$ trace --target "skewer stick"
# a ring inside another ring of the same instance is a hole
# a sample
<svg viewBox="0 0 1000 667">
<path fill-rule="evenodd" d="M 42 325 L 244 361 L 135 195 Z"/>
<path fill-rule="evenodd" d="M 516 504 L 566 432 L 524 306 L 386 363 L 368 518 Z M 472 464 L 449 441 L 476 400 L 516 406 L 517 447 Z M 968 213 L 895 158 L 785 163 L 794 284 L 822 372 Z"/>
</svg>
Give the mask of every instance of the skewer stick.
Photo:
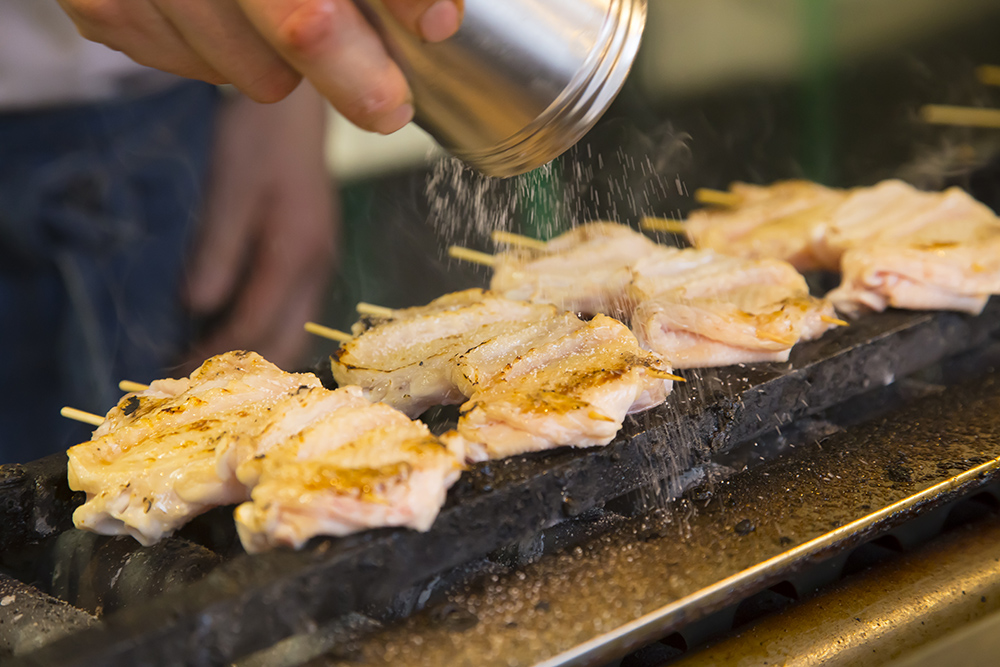
<svg viewBox="0 0 1000 667">
<path fill-rule="evenodd" d="M 686 234 L 686 229 L 684 221 L 661 218 L 645 217 L 640 220 L 640 228 L 647 231 L 675 233 L 676 234 Z"/>
<path fill-rule="evenodd" d="M 144 391 L 150 387 L 147 385 L 127 380 L 121 380 L 118 385 L 120 390 L 127 393 L 132 392 L 137 392 Z"/>
<path fill-rule="evenodd" d="M 820 317 L 821 321 L 838 326 L 843 327 L 849 327 L 850 323 L 844 320 L 832 317 L 821 315 Z"/>
<path fill-rule="evenodd" d="M 491 237 L 494 243 L 507 245 L 541 251 L 547 251 L 548 247 L 546 242 L 541 240 L 518 234 L 497 230 L 492 233 Z"/>
<path fill-rule="evenodd" d="M 364 302 L 359 302 L 356 307 L 356 311 L 361 315 L 365 315 L 385 319 L 393 319 L 396 315 L 396 310 Z"/>
<path fill-rule="evenodd" d="M 1000 86 L 1000 66 L 992 65 L 982 65 L 976 69 L 976 75 L 978 80 L 985 85 Z"/>
<path fill-rule="evenodd" d="M 920 118 L 927 123 L 932 124 L 987 128 L 1000 128 L 1000 109 L 937 105 L 926 105 L 920 109 Z"/>
<path fill-rule="evenodd" d="M 758 338 L 774 342 L 786 346 L 791 347 L 797 342 L 793 339 L 784 338 L 764 331 L 757 331 L 757 336 Z"/>
<path fill-rule="evenodd" d="M 743 198 L 739 195 L 724 191 L 705 188 L 700 188 L 695 191 L 694 196 L 695 201 L 703 204 L 727 207 L 735 207 L 741 204 Z"/>
<path fill-rule="evenodd" d="M 354 339 L 351 334 L 311 322 L 306 322 L 304 326 L 305 330 L 312 334 L 342 343 L 348 342 Z"/>
<path fill-rule="evenodd" d="M 448 251 L 449 255 L 454 258 L 487 266 L 495 266 L 497 260 L 495 256 L 460 246 L 451 246 Z"/>
<path fill-rule="evenodd" d="M 666 379 L 678 382 L 686 382 L 686 379 L 680 376 L 656 369 L 647 367 L 647 374 L 652 377 L 660 379 Z"/>
<path fill-rule="evenodd" d="M 104 422 L 104 418 L 98 415 L 70 407 L 63 407 L 60 411 L 61 416 L 76 421 L 95 426 L 100 426 Z"/>
</svg>

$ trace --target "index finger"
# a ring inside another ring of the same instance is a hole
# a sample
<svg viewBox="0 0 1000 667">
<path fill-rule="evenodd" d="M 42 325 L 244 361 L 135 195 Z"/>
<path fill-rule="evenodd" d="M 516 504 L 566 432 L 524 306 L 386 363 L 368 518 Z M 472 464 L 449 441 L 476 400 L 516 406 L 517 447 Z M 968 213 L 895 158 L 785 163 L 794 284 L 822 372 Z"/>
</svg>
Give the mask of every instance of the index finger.
<svg viewBox="0 0 1000 667">
<path fill-rule="evenodd" d="M 239 0 L 241 7 L 260 33 L 298 71 L 349 120 L 362 128 L 386 134 L 396 131 L 413 119 L 413 109 L 410 90 L 403 73 L 389 55 L 379 37 L 351 0 Z"/>
</svg>

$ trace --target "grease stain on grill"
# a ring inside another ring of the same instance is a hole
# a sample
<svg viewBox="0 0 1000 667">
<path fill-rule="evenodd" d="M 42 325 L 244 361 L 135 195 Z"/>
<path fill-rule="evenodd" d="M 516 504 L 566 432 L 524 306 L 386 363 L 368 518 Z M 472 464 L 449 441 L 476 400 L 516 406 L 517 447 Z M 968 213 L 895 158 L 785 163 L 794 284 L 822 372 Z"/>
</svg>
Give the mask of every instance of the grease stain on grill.
<svg viewBox="0 0 1000 667">
<path fill-rule="evenodd" d="M 756 530 L 756 526 L 748 519 L 743 519 L 734 526 L 734 531 L 737 535 L 742 536 L 748 535 Z"/>
<path fill-rule="evenodd" d="M 913 473 L 912 469 L 905 465 L 903 460 L 899 460 L 889 464 L 885 468 L 886 478 L 890 481 L 896 483 L 911 483 L 913 480 Z"/>
</svg>

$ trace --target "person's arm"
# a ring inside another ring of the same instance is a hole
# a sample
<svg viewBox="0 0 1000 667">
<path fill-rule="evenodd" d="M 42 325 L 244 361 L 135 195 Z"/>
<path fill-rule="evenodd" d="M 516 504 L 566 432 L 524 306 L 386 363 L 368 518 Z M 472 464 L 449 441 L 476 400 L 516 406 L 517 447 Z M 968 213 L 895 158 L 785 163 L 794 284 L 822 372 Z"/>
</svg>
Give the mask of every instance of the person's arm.
<svg viewBox="0 0 1000 667">
<path fill-rule="evenodd" d="M 192 353 L 197 360 L 232 349 L 252 349 L 282 367 L 290 370 L 300 364 L 309 341 L 302 324 L 320 316 L 322 299 L 335 261 L 340 216 L 334 205 L 334 188 L 324 163 L 325 103 L 312 87 L 304 83 L 286 99 L 273 105 L 261 105 L 240 95 L 225 102 L 219 116 L 206 197 L 204 217 L 189 268 L 187 300 L 195 315 L 218 316 L 206 339 L 198 342 Z"/>
<path fill-rule="evenodd" d="M 139 63 L 191 78 L 233 85 L 255 101 L 274 102 L 287 96 L 303 76 L 351 122 L 362 128 L 383 133 L 394 132 L 414 117 L 410 91 L 402 71 L 392 60 L 375 31 L 351 0 L 58 0 L 84 37 L 125 53 Z M 462 0 L 383 0 L 384 4 L 405 26 L 428 41 L 441 41 L 456 32 L 461 21 Z"/>
</svg>

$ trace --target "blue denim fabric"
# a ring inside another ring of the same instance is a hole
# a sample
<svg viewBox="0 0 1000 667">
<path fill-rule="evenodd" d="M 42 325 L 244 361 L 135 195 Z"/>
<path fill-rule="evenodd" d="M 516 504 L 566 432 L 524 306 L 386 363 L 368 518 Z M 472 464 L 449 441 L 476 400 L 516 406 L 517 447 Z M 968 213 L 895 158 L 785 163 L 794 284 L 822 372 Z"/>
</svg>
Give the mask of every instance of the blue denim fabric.
<svg viewBox="0 0 1000 667">
<path fill-rule="evenodd" d="M 191 328 L 179 300 L 185 253 L 200 206 L 218 94 L 211 85 L 187 81 L 167 91 L 140 99 L 39 112 L 0 114 L 0 462 L 29 461 L 89 438 L 89 429 L 59 417 L 59 408 L 66 404 L 103 415 L 121 397 L 116 385 L 121 378 L 145 382 L 163 375 L 183 347 Z"/>
</svg>

